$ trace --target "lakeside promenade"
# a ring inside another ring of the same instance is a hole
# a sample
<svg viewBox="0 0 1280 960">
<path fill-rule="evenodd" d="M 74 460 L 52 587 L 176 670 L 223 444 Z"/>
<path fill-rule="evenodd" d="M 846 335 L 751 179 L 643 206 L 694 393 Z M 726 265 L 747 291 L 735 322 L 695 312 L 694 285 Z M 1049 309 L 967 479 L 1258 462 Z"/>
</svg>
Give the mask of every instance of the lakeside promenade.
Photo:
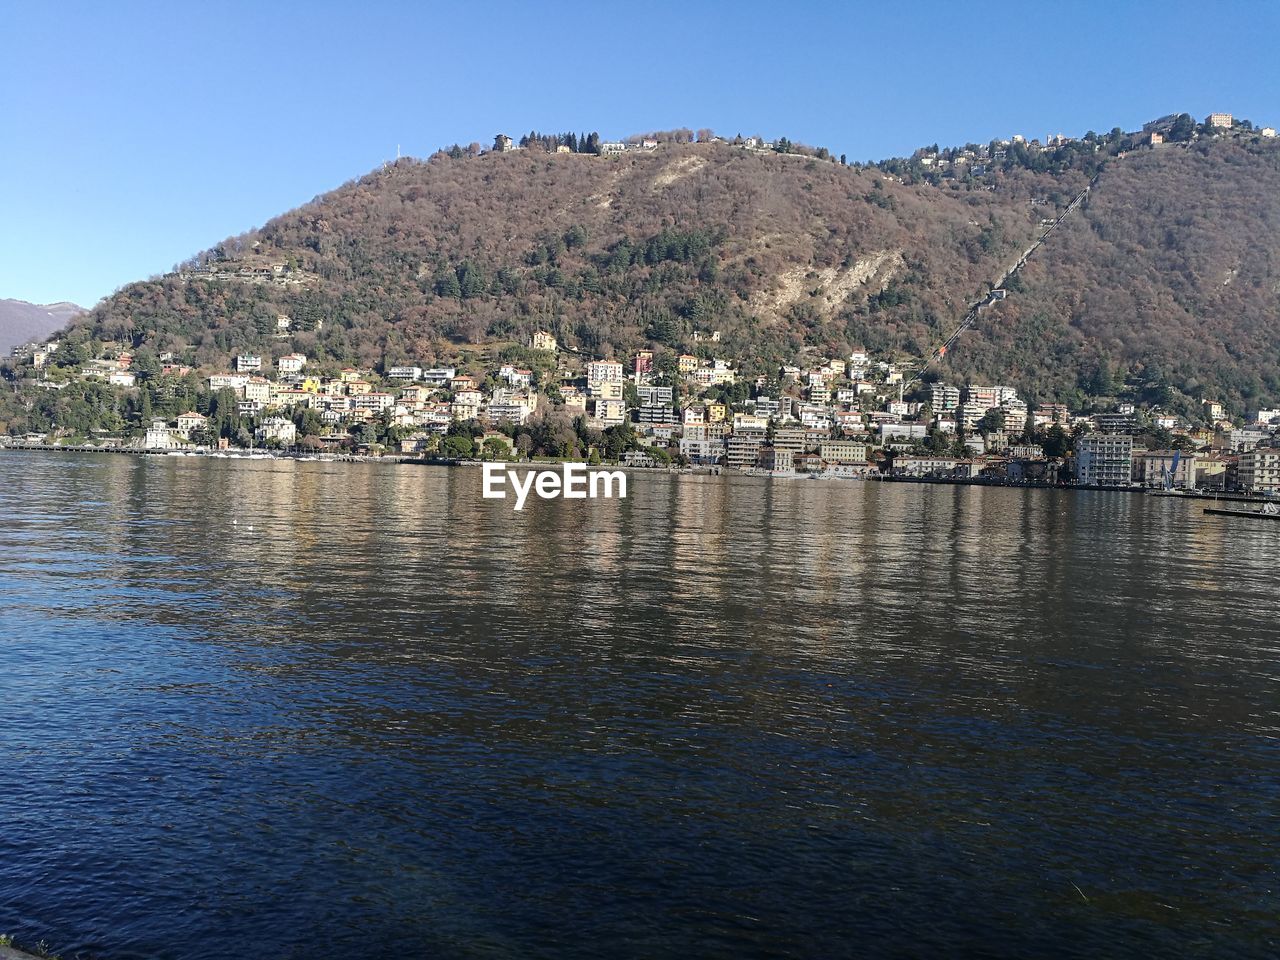
<svg viewBox="0 0 1280 960">
<path fill-rule="evenodd" d="M 606 467 L 642 474 L 659 473 L 712 476 L 731 475 L 781 480 L 860 481 L 878 483 L 990 487 L 1090 492 L 1145 494 L 1193 500 L 1248 503 L 1272 503 L 1278 499 L 1235 492 L 1190 490 L 1165 491 L 1143 485 L 1113 486 L 1074 483 L 1069 484 L 1034 481 L 1013 481 L 982 477 L 907 477 L 881 473 L 852 477 L 805 473 L 780 474 L 763 470 L 740 470 L 723 466 L 643 466 L 620 463 L 602 463 Z M 352 454 L 245 451 L 166 451 L 135 448 L 14 443 L 0 445 L 0 451 L 115 454 L 160 458 L 171 457 L 242 461 L 285 460 L 302 462 L 388 464 L 445 467 L 478 467 L 489 461 L 395 455 L 368 456 Z M 510 466 L 531 468 L 563 461 L 538 459 L 526 461 L 500 461 Z"/>
</svg>

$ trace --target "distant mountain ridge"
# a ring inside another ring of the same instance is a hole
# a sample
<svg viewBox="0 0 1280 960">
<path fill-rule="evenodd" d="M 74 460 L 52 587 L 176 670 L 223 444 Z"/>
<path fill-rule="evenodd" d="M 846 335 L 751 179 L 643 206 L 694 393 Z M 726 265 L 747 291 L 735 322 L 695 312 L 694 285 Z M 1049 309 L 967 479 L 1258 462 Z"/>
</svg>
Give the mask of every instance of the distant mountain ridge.
<svg viewBox="0 0 1280 960">
<path fill-rule="evenodd" d="M 34 339 L 42 338 L 64 327 L 74 319 L 88 311 L 76 304 L 64 301 L 50 304 L 37 304 L 15 299 L 0 299 L 0 355 L 9 353 L 13 347 Z"/>
</svg>

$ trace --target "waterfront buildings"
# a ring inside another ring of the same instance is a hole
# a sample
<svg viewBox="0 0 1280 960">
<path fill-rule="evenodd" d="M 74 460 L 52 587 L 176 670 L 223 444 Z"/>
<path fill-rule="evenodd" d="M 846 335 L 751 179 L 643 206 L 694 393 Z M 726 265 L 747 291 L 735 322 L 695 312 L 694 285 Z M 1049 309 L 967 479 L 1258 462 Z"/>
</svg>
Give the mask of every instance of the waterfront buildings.
<svg viewBox="0 0 1280 960">
<path fill-rule="evenodd" d="M 726 439 L 725 450 L 725 458 L 728 466 L 740 469 L 746 469 L 756 466 L 765 437 L 766 431 L 763 427 L 744 427 L 736 430 Z"/>
<path fill-rule="evenodd" d="M 1243 452 L 1239 458 L 1239 486 L 1247 492 L 1269 494 L 1280 493 L 1280 448 L 1272 447 L 1260 447 Z"/>
<path fill-rule="evenodd" d="M 1134 451 L 1132 455 L 1132 480 L 1141 485 L 1155 488 L 1167 486 L 1174 489 L 1194 489 L 1198 479 L 1198 465 L 1196 454 L 1164 450 Z"/>
<path fill-rule="evenodd" d="M 1062 403 L 1037 402 L 1034 413 L 1011 385 L 912 383 L 913 367 L 858 349 L 845 358 L 809 355 L 746 375 L 714 351 L 723 338 L 700 338 L 697 357 L 656 347 L 626 353 L 626 362 L 557 347 L 552 336 L 533 333 L 528 345 L 462 355 L 454 367 L 401 359 L 378 368 L 343 367 L 290 352 L 276 358 L 247 353 L 235 357 L 236 372 L 208 374 L 208 390 L 188 398 L 175 379 L 189 375 L 194 358 L 166 352 L 160 376 L 174 397 L 168 417 L 134 432 L 134 444 L 159 449 L 220 441 L 280 445 L 332 446 L 431 454 L 447 447 L 455 457 L 478 445 L 449 442 L 451 434 L 473 439 L 500 432 L 521 455 L 557 456 L 563 450 L 642 463 L 685 463 L 774 472 L 1007 482 L 1067 483 L 1119 487 L 1134 485 L 1266 490 L 1277 485 L 1268 455 L 1253 450 L 1280 447 L 1280 410 L 1264 399 L 1243 425 L 1228 418 L 1220 402 L 1176 413 L 1123 398 L 1108 412 L 1073 415 Z M 135 377 L 132 354 L 115 347 L 81 363 L 81 379 L 113 380 L 124 389 L 150 389 L 154 412 L 165 402 L 151 378 Z M 27 351 L 52 353 L 53 343 Z M 1162 449 L 1142 448 L 1154 440 Z"/>
<path fill-rule="evenodd" d="M 1086 485 L 1123 487 L 1131 485 L 1133 457 L 1133 437 L 1104 434 L 1092 434 L 1079 439 L 1076 448 L 1077 474 L 1080 483 Z"/>
</svg>

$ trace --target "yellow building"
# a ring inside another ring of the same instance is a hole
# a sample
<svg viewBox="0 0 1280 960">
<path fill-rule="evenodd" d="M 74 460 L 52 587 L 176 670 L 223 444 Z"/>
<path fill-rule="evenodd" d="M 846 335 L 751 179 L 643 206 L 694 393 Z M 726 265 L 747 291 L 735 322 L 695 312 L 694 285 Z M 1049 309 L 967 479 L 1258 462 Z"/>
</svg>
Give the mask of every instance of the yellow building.
<svg viewBox="0 0 1280 960">
<path fill-rule="evenodd" d="M 697 369 L 699 362 L 697 357 L 689 354 L 683 354 L 678 357 L 678 371 L 682 374 L 687 374 L 692 372 Z"/>
<path fill-rule="evenodd" d="M 243 390 L 244 399 L 261 403 L 266 403 L 273 399 L 273 395 L 276 391 L 267 379 L 260 377 L 252 377 L 246 383 Z"/>
<path fill-rule="evenodd" d="M 867 448 L 865 443 L 849 440 L 823 440 L 820 444 L 820 454 L 823 460 L 840 463 L 858 463 L 867 461 Z"/>
<path fill-rule="evenodd" d="M 725 421 L 727 415 L 728 409 L 725 404 L 718 402 L 708 402 L 706 405 L 706 419 L 708 423 L 716 423 Z"/>
<path fill-rule="evenodd" d="M 530 345 L 532 349 L 555 352 L 558 348 L 558 344 L 556 338 L 552 335 L 544 331 L 535 331 L 532 336 Z"/>
</svg>

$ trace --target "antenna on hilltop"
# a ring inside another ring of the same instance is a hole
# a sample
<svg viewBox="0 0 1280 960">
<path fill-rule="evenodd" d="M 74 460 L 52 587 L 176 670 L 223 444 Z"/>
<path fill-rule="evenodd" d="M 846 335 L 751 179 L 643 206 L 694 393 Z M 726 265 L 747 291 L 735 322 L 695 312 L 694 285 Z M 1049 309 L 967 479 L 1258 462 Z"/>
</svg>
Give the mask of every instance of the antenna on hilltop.
<svg viewBox="0 0 1280 960">
<path fill-rule="evenodd" d="M 397 151 L 396 158 L 398 161 L 401 157 L 401 153 L 400 144 L 397 144 Z"/>
</svg>

